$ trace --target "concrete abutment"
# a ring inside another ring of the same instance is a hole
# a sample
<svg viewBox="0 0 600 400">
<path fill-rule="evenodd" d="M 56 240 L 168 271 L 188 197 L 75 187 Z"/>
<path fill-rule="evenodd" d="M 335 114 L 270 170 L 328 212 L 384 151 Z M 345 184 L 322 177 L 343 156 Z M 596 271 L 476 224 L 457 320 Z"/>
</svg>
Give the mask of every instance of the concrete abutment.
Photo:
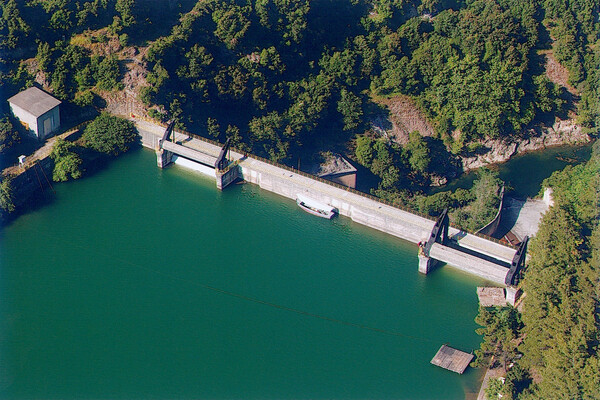
<svg viewBox="0 0 600 400">
<path fill-rule="evenodd" d="M 505 291 L 506 299 L 507 303 L 514 307 L 518 300 L 521 294 L 521 290 L 519 287 L 511 286 L 506 286 Z"/>
<path fill-rule="evenodd" d="M 241 171 L 239 165 L 234 165 L 223 171 L 215 169 L 216 175 L 216 184 L 218 189 L 222 190 L 235 181 L 241 179 Z"/>
</svg>

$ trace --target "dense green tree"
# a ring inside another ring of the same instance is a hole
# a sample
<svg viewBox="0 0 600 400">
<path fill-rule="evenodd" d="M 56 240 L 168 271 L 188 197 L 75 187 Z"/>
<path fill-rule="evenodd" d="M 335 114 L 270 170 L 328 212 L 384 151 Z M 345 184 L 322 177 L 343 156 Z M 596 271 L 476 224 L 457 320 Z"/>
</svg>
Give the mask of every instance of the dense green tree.
<svg viewBox="0 0 600 400">
<path fill-rule="evenodd" d="M 212 19 L 216 26 L 214 33 L 228 48 L 232 49 L 236 47 L 249 29 L 251 22 L 246 16 L 250 10 L 250 6 L 242 7 L 235 4 L 224 2 L 220 7 L 216 8 L 212 15 Z"/>
<path fill-rule="evenodd" d="M 138 140 L 137 133 L 135 126 L 132 122 L 106 113 L 103 113 L 87 125 L 82 136 L 86 146 L 104 154 L 116 156 L 121 153 L 128 151 Z"/>
<path fill-rule="evenodd" d="M 30 30 L 30 28 L 23 18 L 15 0 L 3 1 L 0 7 L 0 49 L 16 49 L 18 44 L 23 42 Z"/>
<path fill-rule="evenodd" d="M 343 116 L 344 130 L 351 130 L 356 129 L 359 125 L 363 115 L 361 99 L 353 93 L 345 89 L 341 89 L 340 98 L 337 105 L 337 109 Z"/>
<path fill-rule="evenodd" d="M 457 226 L 467 230 L 476 231 L 482 228 L 487 224 L 494 219 L 501 201 L 500 195 L 503 184 L 498 176 L 498 172 L 484 168 L 478 170 L 478 177 L 474 182 L 471 192 L 474 199 L 468 206 L 459 209 L 451 213 L 451 218 Z"/>
<path fill-rule="evenodd" d="M 220 130 L 220 126 L 217 120 L 209 117 L 207 120 L 207 134 L 211 137 L 217 139 L 219 138 L 221 132 Z"/>
<path fill-rule="evenodd" d="M 409 141 L 406 148 L 410 153 L 409 162 L 413 170 L 414 170 L 420 173 L 424 173 L 428 172 L 431 159 L 430 152 L 426 142 L 423 139 L 423 138 L 418 131 L 412 131 L 409 136 Z"/>
<path fill-rule="evenodd" d="M 97 87 L 102 90 L 111 90 L 118 87 L 120 75 L 119 70 L 119 65 L 115 56 L 104 57 L 99 63 L 97 59 L 93 59 L 92 66 L 95 69 L 94 76 L 97 82 Z"/>
<path fill-rule="evenodd" d="M 516 362 L 515 373 L 509 372 L 506 385 L 512 398 L 535 399 L 598 399 L 600 383 L 600 370 L 598 342 L 599 332 L 598 325 L 600 266 L 600 227 L 598 223 L 600 212 L 600 148 L 597 142 L 593 149 L 591 159 L 587 163 L 555 173 L 543 184 L 553 187 L 555 204 L 543 217 L 537 233 L 530 243 L 529 250 L 531 257 L 524 275 L 523 287 L 527 295 L 523 301 L 522 320 L 523 342 L 517 349 L 524 356 Z M 534 371 L 537 378 L 535 384 L 527 375 L 528 370 Z M 493 329 L 491 322 L 487 329 Z"/>
<path fill-rule="evenodd" d="M 368 136 L 359 136 L 356 141 L 355 155 L 359 163 L 368 168 L 370 168 L 374 158 L 373 139 Z"/>
<path fill-rule="evenodd" d="M 507 371 L 507 364 L 516 357 L 517 341 L 522 325 L 519 312 L 514 307 L 480 307 L 479 312 L 475 320 L 482 328 L 478 329 L 477 333 L 483 336 L 483 340 L 479 350 L 475 351 L 476 358 L 474 365 L 485 365 L 488 358 L 494 356 L 500 360 L 505 371 Z"/>
<path fill-rule="evenodd" d="M 135 0 L 116 0 L 115 7 L 116 11 L 120 14 L 120 22 L 123 27 L 129 27 L 133 26 L 136 22 L 135 9 Z"/>
<path fill-rule="evenodd" d="M 4 153 L 21 140 L 18 132 L 14 128 L 9 118 L 6 116 L 0 119 L 0 154 Z"/>
<path fill-rule="evenodd" d="M 53 171 L 53 180 L 58 182 L 61 181 L 66 181 L 70 179 L 77 179 L 81 177 L 83 172 L 81 167 L 83 162 L 80 156 L 74 151 L 75 145 L 71 142 L 62 139 L 58 139 L 53 146 L 50 156 L 55 163 Z"/>
<path fill-rule="evenodd" d="M 12 177 L 8 176 L 2 176 L 0 180 L 0 209 L 6 213 L 14 212 L 16 208 L 14 202 L 15 201 L 14 196 L 12 184 Z"/>
<path fill-rule="evenodd" d="M 47 42 L 38 42 L 38 48 L 36 56 L 36 60 L 38 63 L 38 68 L 42 71 L 48 71 L 50 64 L 52 61 L 52 54 L 50 46 Z"/>
</svg>

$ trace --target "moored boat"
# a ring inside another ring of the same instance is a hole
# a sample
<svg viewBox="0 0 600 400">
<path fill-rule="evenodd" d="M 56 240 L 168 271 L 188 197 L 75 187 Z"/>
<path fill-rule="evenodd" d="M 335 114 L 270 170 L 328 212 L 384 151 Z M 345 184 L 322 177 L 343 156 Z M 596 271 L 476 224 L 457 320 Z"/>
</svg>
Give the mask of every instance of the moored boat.
<svg viewBox="0 0 600 400">
<path fill-rule="evenodd" d="M 322 203 L 298 193 L 296 201 L 298 206 L 305 211 L 311 214 L 324 218 L 331 219 L 335 215 L 337 211 L 335 208 L 323 203 Z"/>
</svg>

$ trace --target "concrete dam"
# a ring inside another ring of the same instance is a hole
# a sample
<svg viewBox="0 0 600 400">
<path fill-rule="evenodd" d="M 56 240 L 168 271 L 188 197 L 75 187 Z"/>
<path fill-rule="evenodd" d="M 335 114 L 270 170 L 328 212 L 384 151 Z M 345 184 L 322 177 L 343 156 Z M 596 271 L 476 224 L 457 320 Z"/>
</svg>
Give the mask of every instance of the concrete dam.
<svg viewBox="0 0 600 400">
<path fill-rule="evenodd" d="M 340 215 L 346 216 L 359 223 L 419 245 L 429 243 L 426 249 L 419 247 L 419 271 L 426 274 L 431 271 L 436 261 L 448 264 L 459 269 L 515 291 L 518 283 L 518 273 L 524 262 L 524 251 L 520 251 L 492 240 L 453 228 L 445 220 L 444 236 L 437 235 L 432 239 L 435 228 L 440 223 L 423 216 L 389 205 L 370 196 L 283 166 L 276 165 L 266 160 L 229 150 L 229 159 L 226 165 L 215 168 L 217 162 L 227 150 L 222 145 L 179 132 L 167 132 L 163 126 L 137 119 L 136 124 L 142 138 L 143 145 L 157 151 L 157 164 L 163 168 L 176 156 L 186 158 L 213 170 L 220 189 L 239 178 L 274 193 L 295 200 L 298 194 L 303 194 L 338 209 Z"/>
</svg>

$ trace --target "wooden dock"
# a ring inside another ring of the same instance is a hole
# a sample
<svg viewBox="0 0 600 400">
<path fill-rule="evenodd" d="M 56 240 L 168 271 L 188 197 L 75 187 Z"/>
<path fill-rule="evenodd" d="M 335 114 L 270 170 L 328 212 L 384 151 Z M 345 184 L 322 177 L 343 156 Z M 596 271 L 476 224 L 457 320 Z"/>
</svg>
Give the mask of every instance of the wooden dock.
<svg viewBox="0 0 600 400">
<path fill-rule="evenodd" d="M 461 374 L 465 371 L 474 356 L 473 354 L 463 352 L 458 350 L 443 344 L 435 356 L 431 361 L 432 364 L 449 370 Z"/>
</svg>

